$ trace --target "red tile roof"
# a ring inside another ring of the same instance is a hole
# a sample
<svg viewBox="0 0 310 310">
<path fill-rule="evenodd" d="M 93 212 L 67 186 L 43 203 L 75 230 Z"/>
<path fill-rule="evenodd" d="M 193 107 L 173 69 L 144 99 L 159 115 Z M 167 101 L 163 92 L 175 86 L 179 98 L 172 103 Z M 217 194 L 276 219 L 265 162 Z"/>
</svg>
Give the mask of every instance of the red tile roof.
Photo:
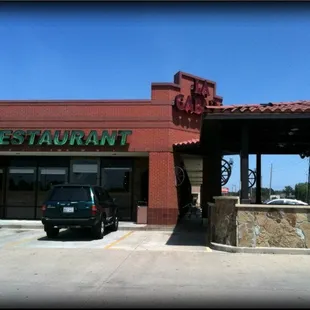
<svg viewBox="0 0 310 310">
<path fill-rule="evenodd" d="M 201 140 L 197 139 L 190 139 L 192 140 L 188 140 L 180 142 L 174 143 L 174 146 L 184 146 L 195 145 L 199 145 L 199 141 Z"/>
<path fill-rule="evenodd" d="M 310 101 L 302 101 L 290 102 L 271 103 L 265 104 L 253 104 L 222 106 L 207 106 L 205 110 L 206 113 L 310 113 Z M 199 139 L 192 139 L 184 141 L 175 143 L 174 142 L 174 146 L 182 146 L 199 145 Z"/>
<path fill-rule="evenodd" d="M 303 100 L 305 101 L 287 102 L 274 103 L 260 104 L 254 104 L 236 105 L 224 106 L 226 105 L 218 106 L 210 106 L 206 107 L 206 113 L 310 113 L 310 101 Z"/>
</svg>

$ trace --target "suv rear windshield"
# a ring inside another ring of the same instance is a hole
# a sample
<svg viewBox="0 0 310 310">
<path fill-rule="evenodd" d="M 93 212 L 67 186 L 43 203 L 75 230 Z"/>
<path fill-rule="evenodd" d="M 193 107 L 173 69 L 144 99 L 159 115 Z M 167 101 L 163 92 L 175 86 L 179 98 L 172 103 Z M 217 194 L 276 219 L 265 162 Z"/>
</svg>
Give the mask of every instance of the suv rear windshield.
<svg viewBox="0 0 310 310">
<path fill-rule="evenodd" d="M 63 187 L 55 187 L 52 192 L 49 198 L 50 201 L 90 201 L 91 199 L 90 192 L 90 188 L 88 187 L 67 186 Z"/>
</svg>

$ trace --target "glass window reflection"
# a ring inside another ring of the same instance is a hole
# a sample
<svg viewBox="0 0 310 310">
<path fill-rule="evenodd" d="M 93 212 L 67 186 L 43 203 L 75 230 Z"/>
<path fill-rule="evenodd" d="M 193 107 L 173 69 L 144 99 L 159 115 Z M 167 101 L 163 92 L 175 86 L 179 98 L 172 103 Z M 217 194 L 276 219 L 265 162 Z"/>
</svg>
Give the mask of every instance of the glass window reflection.
<svg viewBox="0 0 310 310">
<path fill-rule="evenodd" d="M 70 180 L 71 183 L 96 185 L 98 184 L 98 177 L 99 173 L 98 162 L 97 160 L 87 160 L 80 159 L 76 160 L 72 160 L 72 171 L 71 175 Z"/>
<path fill-rule="evenodd" d="M 111 193 L 116 192 L 130 192 L 130 177 L 131 169 L 127 168 L 105 168 L 103 169 L 102 170 L 102 186 Z"/>
<path fill-rule="evenodd" d="M 4 218 L 5 214 L 5 210 L 3 204 L 3 192 L 4 180 L 4 176 L 3 171 L 4 170 L 0 169 L 0 218 Z"/>
<path fill-rule="evenodd" d="M 54 185 L 62 184 L 66 182 L 67 180 L 67 173 L 66 169 L 60 168 L 41 168 L 40 170 L 39 179 L 38 194 L 37 205 L 42 205 L 48 194 Z"/>
<path fill-rule="evenodd" d="M 4 176 L 3 171 L 4 170 L 0 169 L 0 206 L 3 205 L 3 192 L 4 180 Z"/>
<path fill-rule="evenodd" d="M 9 171 L 8 182 L 7 201 L 7 205 L 12 206 L 34 206 L 35 200 L 35 168 L 10 168 Z"/>
</svg>

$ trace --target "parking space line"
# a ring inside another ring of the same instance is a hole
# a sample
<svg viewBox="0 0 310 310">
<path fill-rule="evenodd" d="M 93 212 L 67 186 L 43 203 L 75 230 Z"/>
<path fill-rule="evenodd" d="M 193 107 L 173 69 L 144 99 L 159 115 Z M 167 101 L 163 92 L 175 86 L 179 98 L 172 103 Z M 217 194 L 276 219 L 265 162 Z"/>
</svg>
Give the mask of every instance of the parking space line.
<svg viewBox="0 0 310 310">
<path fill-rule="evenodd" d="M 17 246 L 30 241 L 37 240 L 38 238 L 38 236 L 35 237 L 27 238 L 16 241 L 11 242 L 7 243 L 3 246 L 1 247 L 4 248 L 5 248 Z"/>
<path fill-rule="evenodd" d="M 104 249 L 108 249 L 114 246 L 120 242 L 121 241 L 125 239 L 130 236 L 130 235 L 134 233 L 134 231 L 131 231 L 129 232 L 118 239 L 119 240 L 114 241 L 106 246 L 105 245 Z"/>
</svg>

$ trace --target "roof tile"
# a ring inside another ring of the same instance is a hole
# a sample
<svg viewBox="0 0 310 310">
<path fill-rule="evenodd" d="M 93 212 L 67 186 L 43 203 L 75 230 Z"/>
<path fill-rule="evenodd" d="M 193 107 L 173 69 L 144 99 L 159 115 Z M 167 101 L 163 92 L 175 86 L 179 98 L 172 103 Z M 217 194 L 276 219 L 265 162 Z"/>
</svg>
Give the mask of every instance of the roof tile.
<svg viewBox="0 0 310 310">
<path fill-rule="evenodd" d="M 199 142 L 199 139 L 190 139 L 192 140 L 188 140 L 180 142 L 174 143 L 174 146 L 179 146 L 192 145 L 197 144 L 198 146 Z"/>
<path fill-rule="evenodd" d="M 206 107 L 206 113 L 310 113 L 310 101 L 305 100 L 301 101 L 291 102 L 270 103 L 266 104 L 256 104 L 252 105 L 252 104 L 236 105 L 224 106 L 226 105 L 218 106 L 210 106 Z"/>
</svg>

